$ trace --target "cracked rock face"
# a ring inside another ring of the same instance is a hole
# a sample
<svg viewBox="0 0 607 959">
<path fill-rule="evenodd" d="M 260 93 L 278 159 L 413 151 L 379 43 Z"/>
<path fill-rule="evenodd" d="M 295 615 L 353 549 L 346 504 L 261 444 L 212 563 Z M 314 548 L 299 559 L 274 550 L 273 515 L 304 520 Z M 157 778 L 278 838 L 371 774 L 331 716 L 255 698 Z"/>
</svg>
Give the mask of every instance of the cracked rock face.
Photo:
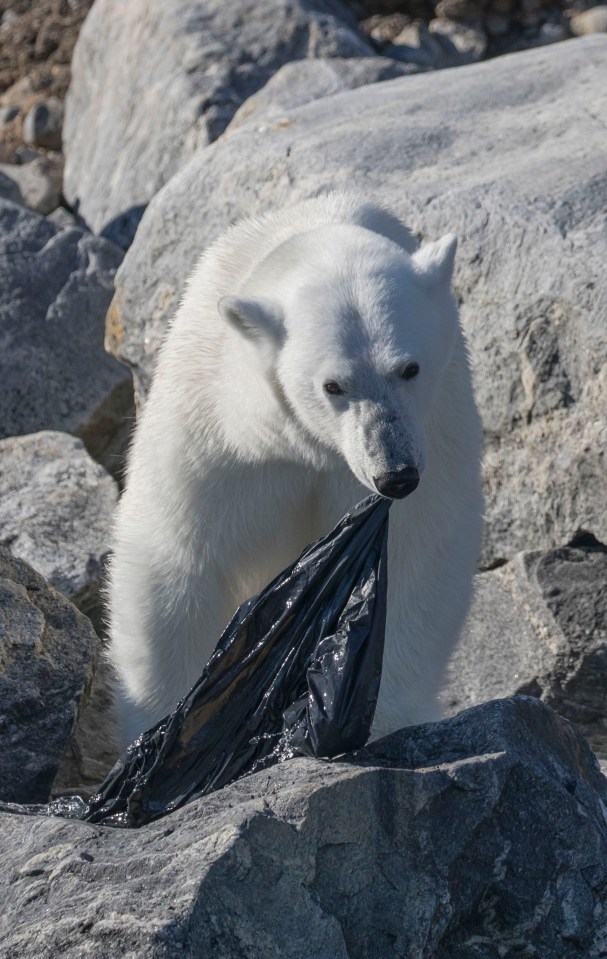
<svg viewBox="0 0 607 959">
<path fill-rule="evenodd" d="M 98 639 L 89 620 L 53 588 L 25 562 L 15 557 L 4 547 L 0 546 L 0 799 L 13 802 L 45 802 L 49 797 L 52 784 L 68 744 L 81 701 L 88 691 L 98 656 Z"/>
<path fill-rule="evenodd" d="M 607 428 L 606 235 L 604 228 L 604 113 L 607 108 L 607 38 L 596 36 L 458 68 L 457 85 L 448 71 L 407 77 L 330 96 L 287 110 L 279 121 L 235 127 L 210 148 L 199 152 L 152 201 L 117 277 L 117 288 L 106 322 L 109 349 L 132 364 L 140 400 L 145 397 L 164 330 L 198 255 L 233 221 L 333 189 L 355 189 L 383 200 L 412 227 L 429 239 L 454 231 L 460 238 L 454 286 L 471 349 L 478 402 L 484 424 L 487 527 L 482 564 L 487 566 L 527 548 L 546 549 L 567 541 L 581 525 L 607 542 Z"/>
<path fill-rule="evenodd" d="M 217 139 L 245 98 L 258 91 L 279 67 L 292 60 L 321 57 L 373 56 L 372 47 L 358 30 L 354 18 L 338 0 L 250 0 L 129 0 L 97 0 L 86 20 L 75 49 L 63 131 L 64 150 L 66 154 L 65 193 L 91 228 L 126 248 L 132 240 L 145 206 L 159 189 L 202 147 Z"/>
<path fill-rule="evenodd" d="M 550 550 L 521 553 L 502 568 L 476 575 L 474 600 L 460 643 L 450 664 L 444 696 L 445 709 L 452 713 L 495 697 L 523 693 L 537 696 L 561 714 L 578 725 L 599 755 L 607 756 L 607 548 L 588 533 L 580 533 L 567 545 Z"/>
<path fill-rule="evenodd" d="M 218 959 L 327 959 L 392 959 L 398 955 L 426 959 L 489 959 L 520 954 L 552 959 L 599 958 L 607 932 L 607 828 L 605 818 L 607 787 L 585 742 L 573 727 L 536 700 L 521 698 L 490 703 L 443 722 L 404 730 L 361 751 L 351 763 L 297 759 L 244 779 L 138 831 L 123 831 L 74 822 L 0 812 L 0 833 L 3 852 L 0 955 L 48 959 L 59 954 L 66 959 L 101 959 L 119 953 L 140 959 L 211 956 Z"/>
<path fill-rule="evenodd" d="M 131 374 L 125 367 L 104 351 L 104 317 L 113 293 L 115 273 L 123 254 L 110 243 L 74 228 L 62 229 L 44 218 L 0 198 L 0 326 L 3 332 L 0 353 L 0 439 L 45 430 L 67 431 L 80 437 L 92 455 L 114 472 L 119 468 L 125 439 L 124 415 L 132 410 Z"/>
</svg>

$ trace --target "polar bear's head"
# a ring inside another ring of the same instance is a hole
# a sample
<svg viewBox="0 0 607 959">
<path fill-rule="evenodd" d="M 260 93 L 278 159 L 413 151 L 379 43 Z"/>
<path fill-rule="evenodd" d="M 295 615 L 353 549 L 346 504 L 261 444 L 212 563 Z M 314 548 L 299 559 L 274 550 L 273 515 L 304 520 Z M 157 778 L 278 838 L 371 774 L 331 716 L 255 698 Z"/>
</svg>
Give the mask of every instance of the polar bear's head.
<svg viewBox="0 0 607 959">
<path fill-rule="evenodd" d="M 295 421 L 303 442 L 338 451 L 363 486 L 392 498 L 402 498 L 416 488 L 426 465 L 425 428 L 440 381 L 452 355 L 458 326 L 457 310 L 450 291 L 456 240 L 451 234 L 410 254 L 392 241 L 357 226 L 335 225 L 313 229 L 282 244 L 258 266 L 238 297 L 224 297 L 218 306 L 223 317 L 254 347 L 260 374 L 273 381 L 281 416 Z"/>
</svg>

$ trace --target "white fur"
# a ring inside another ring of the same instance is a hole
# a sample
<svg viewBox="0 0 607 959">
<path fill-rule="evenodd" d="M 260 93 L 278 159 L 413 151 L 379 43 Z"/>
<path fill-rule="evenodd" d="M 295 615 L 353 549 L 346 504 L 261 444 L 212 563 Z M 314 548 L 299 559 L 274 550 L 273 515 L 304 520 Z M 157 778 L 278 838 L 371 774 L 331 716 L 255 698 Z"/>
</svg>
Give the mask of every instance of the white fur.
<svg viewBox="0 0 607 959">
<path fill-rule="evenodd" d="M 119 678 L 119 704 L 125 743 L 170 711 L 197 679 L 234 609 L 295 559 L 305 545 L 325 533 L 374 486 L 372 478 L 403 465 L 417 467 L 422 480 L 414 494 L 393 504 L 390 515 L 388 616 L 382 681 L 372 736 L 438 717 L 437 692 L 468 607 L 481 534 L 480 425 L 473 398 L 467 355 L 450 287 L 455 241 L 452 236 L 418 249 L 408 231 L 389 213 L 352 195 L 333 194 L 236 225 L 206 251 L 193 273 L 160 354 L 153 385 L 134 438 L 125 491 L 117 514 L 110 588 L 111 656 Z M 407 382 L 399 374 L 410 361 L 419 363 L 420 374 Z M 344 395 L 327 395 L 325 382 L 334 381 L 347 391 Z"/>
</svg>

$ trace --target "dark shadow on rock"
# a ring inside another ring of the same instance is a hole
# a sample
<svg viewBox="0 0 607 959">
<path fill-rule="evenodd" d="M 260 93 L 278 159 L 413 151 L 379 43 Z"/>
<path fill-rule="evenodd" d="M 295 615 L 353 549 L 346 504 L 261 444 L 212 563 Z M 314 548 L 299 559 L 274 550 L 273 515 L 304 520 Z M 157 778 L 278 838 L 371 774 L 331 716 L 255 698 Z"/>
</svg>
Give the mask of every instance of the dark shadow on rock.
<svg viewBox="0 0 607 959">
<path fill-rule="evenodd" d="M 99 235 L 125 250 L 129 248 L 135 236 L 137 229 L 145 211 L 147 204 L 142 204 L 133 206 L 122 212 L 108 223 Z"/>
</svg>

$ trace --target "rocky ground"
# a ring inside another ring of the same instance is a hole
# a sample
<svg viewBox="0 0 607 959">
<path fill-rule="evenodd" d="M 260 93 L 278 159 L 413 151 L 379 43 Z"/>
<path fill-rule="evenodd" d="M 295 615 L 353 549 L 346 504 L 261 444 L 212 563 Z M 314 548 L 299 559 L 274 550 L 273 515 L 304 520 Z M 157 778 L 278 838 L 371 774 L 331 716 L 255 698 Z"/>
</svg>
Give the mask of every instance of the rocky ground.
<svg viewBox="0 0 607 959">
<path fill-rule="evenodd" d="M 237 0 L 129 0 L 87 1 L 3 2 L 0 11 L 0 800 L 44 803 L 52 792 L 91 791 L 114 761 L 109 682 L 103 660 L 102 588 L 110 525 L 135 406 L 144 404 L 160 340 L 195 256 L 234 220 L 345 185 L 383 199 L 424 239 L 455 231 L 460 239 L 455 286 L 468 339 L 485 435 L 486 534 L 473 608 L 444 690 L 445 722 L 407 730 L 344 763 L 292 762 L 237 784 L 135 834 L 4 811 L 0 816 L 5 912 L 0 957 L 142 955 L 422 957 L 428 959 L 604 957 L 607 938 L 605 783 L 583 737 L 607 759 L 607 344 L 605 111 L 607 106 L 607 37 L 552 42 L 574 33 L 605 33 L 607 7 L 458 0 L 340 4 L 337 0 Z"/>
</svg>

